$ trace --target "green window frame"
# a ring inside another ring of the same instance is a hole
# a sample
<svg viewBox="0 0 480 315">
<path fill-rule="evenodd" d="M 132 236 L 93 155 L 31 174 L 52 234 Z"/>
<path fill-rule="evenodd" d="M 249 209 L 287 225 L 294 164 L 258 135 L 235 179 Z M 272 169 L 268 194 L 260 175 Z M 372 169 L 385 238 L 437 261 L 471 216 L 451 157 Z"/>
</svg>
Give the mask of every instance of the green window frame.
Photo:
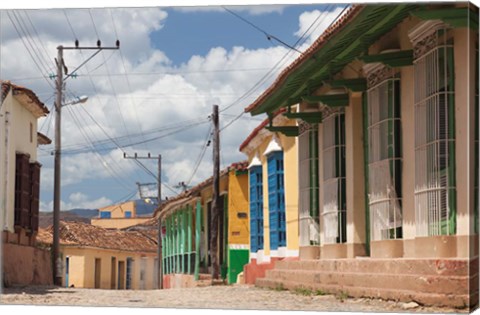
<svg viewBox="0 0 480 315">
<path fill-rule="evenodd" d="M 343 111 L 338 111 L 323 119 L 323 144 L 322 148 L 323 164 L 323 180 L 322 184 L 323 190 L 323 207 L 322 211 L 324 240 L 325 244 L 345 243 L 347 238 L 346 231 L 346 216 L 347 212 L 346 207 L 346 175 L 345 146 L 345 115 Z"/>
<path fill-rule="evenodd" d="M 299 136 L 299 208 L 300 230 L 300 246 L 315 245 L 319 245 L 319 183 L 318 160 L 319 151 L 318 144 L 318 125 L 311 125 L 306 123 L 302 123 L 299 128 L 304 130 Z"/>
<path fill-rule="evenodd" d="M 367 195 L 370 226 L 371 240 L 377 240 L 398 239 L 402 238 L 402 182 L 401 122 L 400 111 L 401 102 L 400 97 L 400 78 L 397 76 L 388 78 L 370 88 L 367 92 L 367 107 L 364 113 L 366 121 L 368 142 L 367 153 L 367 174 L 368 178 L 367 185 Z"/>
<path fill-rule="evenodd" d="M 440 29 L 433 34 L 437 45 L 418 56 L 414 59 L 415 85 L 415 206 L 417 236 L 448 235 L 456 235 L 456 191 L 455 168 L 455 106 L 453 40 L 447 37 L 449 33 L 447 29 Z"/>
</svg>

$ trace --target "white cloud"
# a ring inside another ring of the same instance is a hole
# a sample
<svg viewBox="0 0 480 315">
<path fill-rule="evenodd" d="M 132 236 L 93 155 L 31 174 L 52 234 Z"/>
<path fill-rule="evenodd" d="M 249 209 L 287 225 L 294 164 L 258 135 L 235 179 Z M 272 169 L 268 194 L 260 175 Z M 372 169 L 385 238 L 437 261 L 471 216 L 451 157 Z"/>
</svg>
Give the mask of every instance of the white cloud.
<svg viewBox="0 0 480 315">
<path fill-rule="evenodd" d="M 339 16 L 342 11 L 343 11 L 343 7 L 338 7 L 331 11 L 322 11 L 316 10 L 302 13 L 299 18 L 299 28 L 295 34 L 299 38 L 306 35 L 306 38 L 304 47 L 306 48 L 312 44 Z M 347 11 L 345 9 L 344 13 Z"/>
<path fill-rule="evenodd" d="M 280 5 L 277 4 L 273 5 L 233 5 L 225 6 L 227 9 L 238 12 L 245 12 L 251 15 L 258 15 L 276 13 L 281 14 L 288 5 Z M 210 5 L 212 6 L 202 6 L 180 7 L 173 7 L 173 9 L 182 12 L 221 12 L 226 11 L 220 6 Z"/>
<path fill-rule="evenodd" d="M 68 202 L 61 201 L 60 204 L 61 211 L 74 209 L 78 208 L 91 209 L 97 209 L 103 207 L 108 206 L 112 204 L 112 200 L 105 197 L 101 197 L 97 199 L 92 200 L 86 195 L 80 192 L 76 192 L 71 194 L 68 199 Z M 47 203 L 42 201 L 40 203 L 40 212 L 49 212 L 53 211 L 53 200 Z"/>
<path fill-rule="evenodd" d="M 299 55 L 281 46 L 259 49 L 212 47 L 207 54 L 192 56 L 187 62 L 175 66 L 164 52 L 154 49 L 149 36 L 151 32 L 161 29 L 168 17 L 166 12 L 157 8 L 140 9 L 79 10 L 49 10 L 29 12 L 29 16 L 37 27 L 39 38 L 30 39 L 43 44 L 52 61 L 58 44 L 72 44 L 75 38 L 70 30 L 65 16 L 66 12 L 81 44 L 94 44 L 98 35 L 92 25 L 90 14 L 94 19 L 99 37 L 105 45 L 112 45 L 116 37 L 115 28 L 120 37 L 122 55 L 117 51 L 97 55 L 78 73 L 84 75 L 67 81 L 67 98 L 76 95 L 89 95 L 87 103 L 63 108 L 62 121 L 62 186 L 80 187 L 85 180 L 100 180 L 117 177 L 135 190 L 135 181 L 154 181 L 131 160 L 123 160 L 123 153 L 144 155 L 149 152 L 162 155 L 163 180 L 171 187 L 190 178 L 197 159 L 204 145 L 210 123 L 206 118 L 211 112 L 213 104 L 218 104 L 221 110 L 232 103 L 232 107 L 220 114 L 220 127 L 225 126 L 271 84 L 281 70 Z M 13 31 L 14 35 L 5 35 L 1 43 L 1 73 L 3 78 L 16 78 L 39 77 L 39 71 L 26 53 L 22 41 L 17 38 L 10 22 L 5 17 L 2 21 L 2 34 Z M 221 132 L 222 166 L 244 159 L 237 147 L 260 122 L 256 119 L 246 119 L 250 115 L 246 115 Z M 53 187 L 52 155 L 42 156 L 42 191 L 51 191 Z M 212 175 L 211 147 L 209 147 L 191 183 L 196 184 Z M 46 100 L 53 90 L 45 80 L 19 80 L 19 84 L 25 85 Z M 71 195 L 63 205 L 67 207 L 81 205 L 94 205 L 102 203 L 107 199 L 90 200 L 82 193 Z M 71 71 L 91 54 L 66 51 L 65 61 Z M 270 11 L 280 13 L 284 6 L 234 7 L 255 14 Z M 315 18 L 315 14 L 311 12 L 301 15 L 298 33 L 306 29 Z M 109 148 L 96 154 L 91 152 L 73 153 L 76 148 L 89 149 L 93 141 L 97 148 Z M 157 166 L 155 161 L 143 160 L 145 166 L 155 174 Z M 105 132 L 118 143 L 127 147 L 120 150 L 106 137 Z M 172 191 L 163 189 L 163 195 L 172 196 Z M 247 91 L 249 96 L 234 104 Z M 141 144 L 133 144 L 154 138 L 159 139 Z M 194 127 L 190 125 L 201 120 L 203 124 Z M 327 16 L 336 16 L 335 10 Z M 128 78 L 123 74 L 125 70 L 129 73 Z M 104 144 L 98 142 L 103 139 L 107 139 Z M 48 146 L 44 150 L 51 150 L 53 146 Z M 149 75 L 134 75 L 136 72 Z M 95 123 L 86 112 L 95 118 Z M 49 135 L 53 137 L 53 126 Z M 85 76 L 89 70 L 91 77 Z M 48 208 L 48 204 L 43 203 L 44 208 Z M 112 17 L 116 24 L 113 28 Z M 19 51 L 24 54 L 19 58 Z"/>
</svg>

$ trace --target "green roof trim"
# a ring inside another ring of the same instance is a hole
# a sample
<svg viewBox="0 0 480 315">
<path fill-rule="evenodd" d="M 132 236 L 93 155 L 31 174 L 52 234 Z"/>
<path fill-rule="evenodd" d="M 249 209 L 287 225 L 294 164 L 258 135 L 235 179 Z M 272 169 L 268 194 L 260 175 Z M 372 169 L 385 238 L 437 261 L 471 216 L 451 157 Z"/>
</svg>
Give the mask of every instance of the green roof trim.
<svg viewBox="0 0 480 315">
<path fill-rule="evenodd" d="M 354 79 L 348 79 L 336 80 L 328 82 L 326 83 L 328 84 L 333 88 L 346 88 L 352 91 L 353 92 L 362 92 L 367 90 L 367 82 L 365 78 L 358 78 Z"/>
<path fill-rule="evenodd" d="M 287 112 L 283 114 L 283 115 L 290 119 L 299 119 L 311 124 L 320 123 L 322 122 L 322 112 L 305 112 L 295 113 Z"/>
<path fill-rule="evenodd" d="M 410 15 L 412 11 L 417 10 L 423 6 L 411 3 L 402 4 L 366 4 L 356 16 L 334 35 L 327 40 L 310 59 L 303 61 L 298 67 L 291 71 L 282 83 L 277 87 L 260 103 L 251 111 L 252 116 L 267 112 L 271 112 L 291 104 L 288 100 L 311 94 L 309 88 L 322 85 L 322 82 L 333 80 L 333 76 L 356 58 L 365 54 L 370 46 L 383 35 L 390 31 L 399 23 Z"/>
<path fill-rule="evenodd" d="M 426 10 L 426 9 L 413 12 L 411 14 L 423 20 L 440 20 L 449 25 L 455 28 L 465 27 L 469 27 L 473 29 L 478 31 L 479 23 L 479 14 L 471 10 L 467 7 L 461 8 L 446 8 L 430 10 Z"/>
<path fill-rule="evenodd" d="M 299 135 L 299 128 L 296 126 L 266 126 L 265 128 L 270 131 L 273 132 L 278 132 L 283 134 L 288 137 L 295 137 Z"/>
<path fill-rule="evenodd" d="M 330 107 L 337 107 L 348 106 L 349 102 L 349 94 L 333 94 L 331 95 L 318 95 L 306 96 L 302 97 L 303 100 L 309 103 L 318 103 L 320 102 Z"/>
<path fill-rule="evenodd" d="M 383 53 L 375 55 L 366 55 L 358 58 L 365 63 L 376 63 L 378 62 L 393 68 L 396 67 L 400 67 L 413 65 L 413 50 L 405 50 L 403 51 L 391 52 L 387 53 Z"/>
</svg>

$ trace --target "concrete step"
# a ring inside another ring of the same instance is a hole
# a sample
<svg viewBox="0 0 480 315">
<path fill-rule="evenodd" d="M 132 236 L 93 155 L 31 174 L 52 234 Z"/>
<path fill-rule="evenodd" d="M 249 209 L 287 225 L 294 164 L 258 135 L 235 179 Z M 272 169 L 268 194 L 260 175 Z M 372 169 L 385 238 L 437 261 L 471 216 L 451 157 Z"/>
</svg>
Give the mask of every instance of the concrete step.
<svg viewBox="0 0 480 315">
<path fill-rule="evenodd" d="M 320 260 L 280 261 L 276 262 L 275 269 L 282 270 L 286 269 L 291 270 L 310 270 L 336 272 L 356 272 L 382 274 L 427 275 L 439 275 L 460 276 L 478 273 L 478 259 L 470 261 L 466 259 L 382 259 L 364 258 L 357 258 L 353 259 L 324 259 Z"/>
<path fill-rule="evenodd" d="M 450 307 L 463 308 L 476 303 L 475 298 L 470 299 L 469 294 L 448 294 L 428 293 L 409 290 L 378 288 L 374 288 L 359 286 L 354 287 L 350 286 L 319 283 L 312 283 L 306 284 L 300 281 L 296 281 L 278 280 L 266 278 L 261 278 L 256 281 L 256 286 L 278 290 L 282 289 L 293 290 L 297 288 L 304 288 L 314 290 L 320 290 L 328 294 L 343 295 L 357 298 L 361 297 L 376 298 L 406 302 L 414 301 L 422 305 L 430 305 Z"/>
<path fill-rule="evenodd" d="M 380 289 L 389 289 L 393 287 L 399 290 L 408 290 L 428 293 L 443 294 L 447 294 L 451 292 L 456 292 L 456 294 L 468 294 L 470 277 L 466 275 L 462 276 L 430 275 L 392 274 L 378 273 L 372 273 L 368 271 L 362 272 L 337 272 L 310 270 L 297 270 L 273 269 L 267 271 L 265 278 L 280 281 L 293 281 L 309 285 L 320 283 L 327 285 L 334 285 L 352 287 L 364 287 Z"/>
</svg>

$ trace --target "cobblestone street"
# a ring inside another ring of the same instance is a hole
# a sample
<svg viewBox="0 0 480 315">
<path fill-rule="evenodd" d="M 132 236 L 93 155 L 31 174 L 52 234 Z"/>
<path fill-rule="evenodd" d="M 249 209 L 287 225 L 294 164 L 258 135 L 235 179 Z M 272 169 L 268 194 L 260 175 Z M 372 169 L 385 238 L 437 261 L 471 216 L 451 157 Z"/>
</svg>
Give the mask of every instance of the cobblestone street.
<svg viewBox="0 0 480 315">
<path fill-rule="evenodd" d="M 369 299 L 359 299 L 347 298 L 343 296 L 323 295 L 319 292 L 300 291 L 294 292 L 263 289 L 244 285 L 237 285 L 233 286 L 214 286 L 183 289 L 155 290 L 138 291 L 134 290 L 103 290 L 44 287 L 10 288 L 4 290 L 0 300 L 1 304 L 44 305 L 89 306 L 144 307 L 218 309 L 261 310 L 337 311 L 358 312 L 410 312 L 433 313 L 451 313 L 468 312 L 465 310 L 428 307 L 423 307 L 415 303 L 407 303 Z"/>
</svg>

